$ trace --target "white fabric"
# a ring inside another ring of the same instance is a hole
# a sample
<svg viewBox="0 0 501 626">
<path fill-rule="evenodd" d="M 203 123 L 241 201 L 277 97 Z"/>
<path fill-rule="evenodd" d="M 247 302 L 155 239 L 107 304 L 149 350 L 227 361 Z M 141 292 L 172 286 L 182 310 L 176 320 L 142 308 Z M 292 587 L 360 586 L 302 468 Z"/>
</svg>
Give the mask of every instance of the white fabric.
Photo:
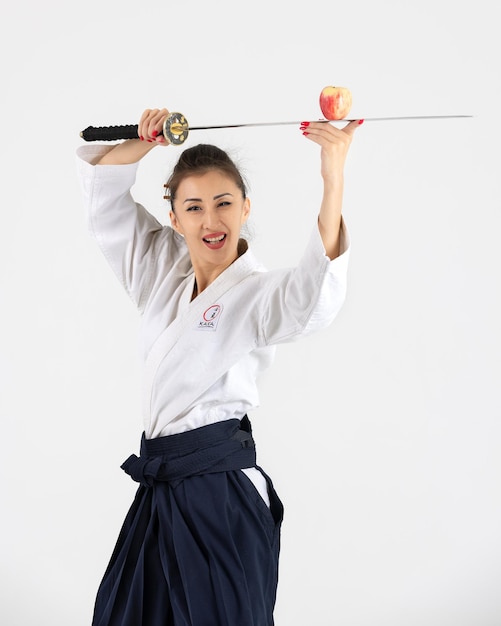
<svg viewBox="0 0 501 626">
<path fill-rule="evenodd" d="M 344 302 L 349 251 L 348 236 L 343 226 L 340 256 L 332 261 L 326 255 L 316 223 L 302 259 L 296 267 L 266 271 L 248 249 L 207 288 L 191 302 L 194 274 L 184 239 L 169 226 L 162 225 L 139 204 L 134 202 L 130 190 L 135 181 L 138 164 L 122 165 L 92 165 L 110 146 L 91 145 L 79 147 L 77 162 L 89 228 L 111 267 L 142 314 L 140 337 L 141 357 L 144 363 L 143 392 L 143 415 L 145 435 L 150 438 L 173 434 L 231 418 L 240 418 L 259 406 L 257 379 L 260 373 L 271 364 L 276 344 L 293 340 L 330 325 Z"/>
</svg>

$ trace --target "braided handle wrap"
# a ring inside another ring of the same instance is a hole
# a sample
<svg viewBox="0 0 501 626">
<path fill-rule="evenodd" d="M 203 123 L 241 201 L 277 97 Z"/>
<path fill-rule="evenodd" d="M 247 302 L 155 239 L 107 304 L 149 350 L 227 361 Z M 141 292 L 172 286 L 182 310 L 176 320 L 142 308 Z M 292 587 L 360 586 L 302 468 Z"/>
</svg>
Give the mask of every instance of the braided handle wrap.
<svg viewBox="0 0 501 626">
<path fill-rule="evenodd" d="M 89 126 L 79 134 L 86 141 L 110 141 L 126 139 L 138 139 L 138 124 L 134 125 L 122 125 L 98 127 Z"/>
</svg>

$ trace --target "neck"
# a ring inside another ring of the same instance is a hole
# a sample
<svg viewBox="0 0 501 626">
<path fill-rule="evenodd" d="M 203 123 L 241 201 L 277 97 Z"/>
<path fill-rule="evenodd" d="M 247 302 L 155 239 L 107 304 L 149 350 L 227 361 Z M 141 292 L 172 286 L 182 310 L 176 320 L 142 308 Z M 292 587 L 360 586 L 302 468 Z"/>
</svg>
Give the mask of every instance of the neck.
<svg viewBox="0 0 501 626">
<path fill-rule="evenodd" d="M 192 261 L 195 277 L 192 299 L 193 299 L 203 291 L 238 258 L 247 251 L 248 247 L 246 240 L 240 238 L 238 245 L 236 257 L 230 264 L 223 266 L 203 266 Z"/>
</svg>

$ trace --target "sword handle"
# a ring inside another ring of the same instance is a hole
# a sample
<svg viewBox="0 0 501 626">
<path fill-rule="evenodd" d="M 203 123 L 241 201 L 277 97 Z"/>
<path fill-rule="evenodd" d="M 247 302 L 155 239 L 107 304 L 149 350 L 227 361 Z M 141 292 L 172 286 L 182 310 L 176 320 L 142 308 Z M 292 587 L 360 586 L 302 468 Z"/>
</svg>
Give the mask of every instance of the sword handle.
<svg viewBox="0 0 501 626">
<path fill-rule="evenodd" d="M 135 125 L 124 125 L 106 126 L 98 127 L 90 126 L 83 130 L 80 135 L 84 140 L 89 142 L 94 141 L 110 141 L 126 139 L 138 139 L 138 124 Z"/>
<path fill-rule="evenodd" d="M 80 132 L 80 136 L 86 141 L 111 141 L 138 138 L 138 124 L 134 125 L 122 125 L 95 127 L 90 126 Z M 176 112 L 172 112 L 165 120 L 163 126 L 163 135 L 167 142 L 176 145 L 181 145 L 187 139 L 189 132 L 188 122 L 183 114 Z"/>
</svg>

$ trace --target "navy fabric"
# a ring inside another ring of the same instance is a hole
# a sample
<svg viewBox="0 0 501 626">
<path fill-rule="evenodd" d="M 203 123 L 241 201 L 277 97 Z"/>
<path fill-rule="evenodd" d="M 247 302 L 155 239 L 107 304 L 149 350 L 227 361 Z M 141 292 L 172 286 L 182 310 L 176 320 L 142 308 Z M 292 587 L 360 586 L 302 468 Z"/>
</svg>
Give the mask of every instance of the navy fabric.
<svg viewBox="0 0 501 626">
<path fill-rule="evenodd" d="M 141 442 L 140 458 L 132 454 L 121 466 L 134 480 L 150 487 L 155 480 L 167 481 L 175 485 L 182 479 L 190 476 L 227 470 L 253 467 L 256 463 L 256 454 L 250 421 L 246 415 L 242 420 L 232 419 L 171 436 L 147 440 L 143 434 Z"/>
<path fill-rule="evenodd" d="M 126 518 L 97 595 L 92 626 L 272 626 L 278 578 L 278 564 L 283 507 L 270 479 L 255 463 L 255 449 L 248 418 L 212 425 L 177 435 L 150 440 L 142 439 L 140 458 L 133 455 L 124 463 L 124 469 L 141 483 Z M 253 484 L 240 468 L 255 466 L 266 477 L 270 499 L 269 509 Z"/>
</svg>

